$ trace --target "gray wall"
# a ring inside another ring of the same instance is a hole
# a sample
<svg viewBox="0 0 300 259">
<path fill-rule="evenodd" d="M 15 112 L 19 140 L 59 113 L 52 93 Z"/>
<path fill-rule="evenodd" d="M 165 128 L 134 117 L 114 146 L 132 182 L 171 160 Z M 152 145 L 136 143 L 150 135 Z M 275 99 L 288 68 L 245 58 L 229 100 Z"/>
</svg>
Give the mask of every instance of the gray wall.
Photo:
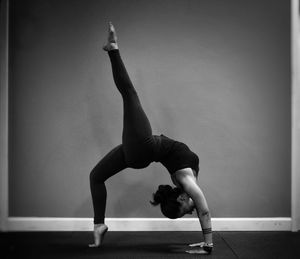
<svg viewBox="0 0 300 259">
<path fill-rule="evenodd" d="M 200 157 L 200 170 L 199 183 L 206 195 L 213 217 L 290 217 L 290 56 L 289 1 L 282 0 L 228 1 L 171 0 L 165 1 L 93 1 L 30 0 L 26 1 L 11 1 L 10 54 L 10 123 L 9 216 L 93 217 L 89 186 L 89 171 L 112 148 L 121 142 L 122 124 L 122 100 L 113 83 L 108 56 L 100 49 L 105 40 L 108 21 L 112 21 L 117 29 L 120 47 L 124 61 L 136 87 L 145 110 L 152 124 L 154 134 L 163 134 L 187 143 Z M 107 181 L 108 193 L 107 217 L 163 217 L 158 208 L 153 208 L 148 202 L 159 184 L 170 184 L 169 174 L 160 164 L 154 163 L 142 170 L 128 169 Z"/>
</svg>

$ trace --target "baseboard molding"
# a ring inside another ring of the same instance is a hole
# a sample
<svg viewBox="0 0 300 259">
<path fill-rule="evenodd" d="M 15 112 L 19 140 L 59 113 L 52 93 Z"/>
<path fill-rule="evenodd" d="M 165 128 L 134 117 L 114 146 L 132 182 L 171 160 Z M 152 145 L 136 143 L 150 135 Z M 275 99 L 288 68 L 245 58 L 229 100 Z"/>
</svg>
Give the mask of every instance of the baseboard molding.
<svg viewBox="0 0 300 259">
<path fill-rule="evenodd" d="M 164 218 L 107 218 L 105 223 L 109 226 L 109 231 L 197 231 L 201 230 L 198 218 L 182 218 L 173 220 Z M 6 227 L 7 231 L 93 231 L 93 220 L 90 218 L 61 218 L 27 217 L 9 217 L 6 222 Z M 291 218 L 212 218 L 212 226 L 214 231 L 291 231 L 291 226 L 292 222 Z"/>
</svg>

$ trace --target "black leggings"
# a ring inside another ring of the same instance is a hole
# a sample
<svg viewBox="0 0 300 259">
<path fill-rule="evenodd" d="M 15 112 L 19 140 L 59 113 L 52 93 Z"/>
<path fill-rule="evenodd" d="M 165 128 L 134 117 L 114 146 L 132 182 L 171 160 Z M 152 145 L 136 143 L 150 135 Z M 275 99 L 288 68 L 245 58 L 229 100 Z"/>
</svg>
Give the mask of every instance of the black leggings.
<svg viewBox="0 0 300 259">
<path fill-rule="evenodd" d="M 148 166 L 153 161 L 154 143 L 151 126 L 147 117 L 142 107 L 136 91 L 129 77 L 121 58 L 119 50 L 110 50 L 108 54 L 111 62 L 114 81 L 118 89 L 122 96 L 124 109 L 123 124 L 122 143 L 107 153 L 94 168 L 90 174 L 90 186 L 92 197 L 94 212 L 94 224 L 104 223 L 107 191 L 104 182 L 110 177 L 126 168 L 143 168 Z"/>
</svg>

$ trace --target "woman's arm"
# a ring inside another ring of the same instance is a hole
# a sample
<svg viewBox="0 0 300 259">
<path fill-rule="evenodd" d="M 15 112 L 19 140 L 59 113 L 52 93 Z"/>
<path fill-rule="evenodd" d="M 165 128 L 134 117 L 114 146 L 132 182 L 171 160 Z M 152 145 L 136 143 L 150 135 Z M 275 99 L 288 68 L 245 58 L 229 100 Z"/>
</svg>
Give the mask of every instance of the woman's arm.
<svg viewBox="0 0 300 259">
<path fill-rule="evenodd" d="M 212 236 L 211 216 L 210 213 L 205 197 L 202 191 L 198 185 L 194 177 L 191 173 L 185 171 L 190 169 L 183 169 L 181 170 L 176 172 L 176 179 L 183 189 L 191 198 L 194 202 L 197 212 L 198 217 L 200 222 L 204 238 L 205 243 L 209 244 L 213 243 Z"/>
</svg>

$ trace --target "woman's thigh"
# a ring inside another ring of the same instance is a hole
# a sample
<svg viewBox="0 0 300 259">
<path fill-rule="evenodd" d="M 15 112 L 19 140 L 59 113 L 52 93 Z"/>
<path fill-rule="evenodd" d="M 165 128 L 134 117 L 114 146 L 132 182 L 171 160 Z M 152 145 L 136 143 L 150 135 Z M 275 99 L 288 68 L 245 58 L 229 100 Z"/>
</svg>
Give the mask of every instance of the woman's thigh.
<svg viewBox="0 0 300 259">
<path fill-rule="evenodd" d="M 103 157 L 94 168 L 91 175 L 93 181 L 100 182 L 104 182 L 110 177 L 128 167 L 127 163 L 126 163 L 124 154 L 123 145 L 121 145 L 123 144 L 119 145 L 114 148 Z"/>
<path fill-rule="evenodd" d="M 152 129 L 149 121 L 146 114 L 143 109 L 138 97 L 134 92 L 131 96 L 124 99 L 124 106 L 123 125 L 123 129 L 122 140 L 124 145 L 132 141 L 142 140 L 149 138 L 152 134 Z"/>
<path fill-rule="evenodd" d="M 131 97 L 124 100 L 124 116 L 122 140 L 124 153 L 126 162 L 130 167 L 135 168 L 143 168 L 147 166 L 152 162 L 153 150 L 153 139 L 151 126 L 149 121 L 141 105 L 137 95 L 133 94 Z"/>
</svg>

